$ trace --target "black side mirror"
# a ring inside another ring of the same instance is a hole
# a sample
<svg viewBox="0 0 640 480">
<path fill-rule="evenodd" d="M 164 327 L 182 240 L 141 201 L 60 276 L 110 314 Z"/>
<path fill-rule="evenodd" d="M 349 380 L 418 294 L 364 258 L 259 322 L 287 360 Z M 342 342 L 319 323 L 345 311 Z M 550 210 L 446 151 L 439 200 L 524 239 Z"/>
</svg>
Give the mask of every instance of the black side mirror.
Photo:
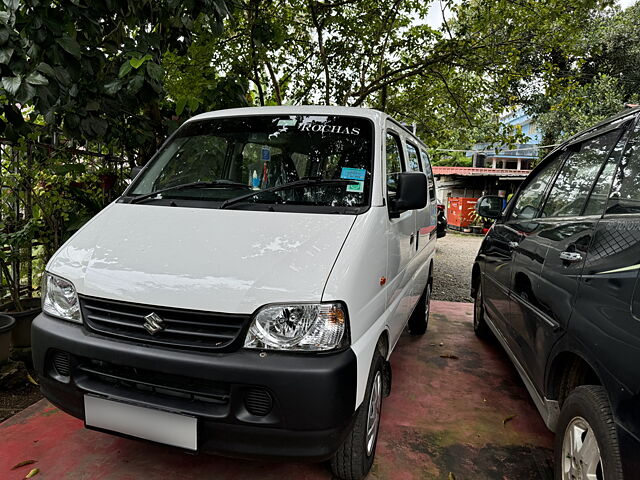
<svg viewBox="0 0 640 480">
<path fill-rule="evenodd" d="M 398 174 L 397 179 L 397 189 L 395 197 L 390 205 L 392 214 L 396 217 L 403 211 L 421 209 L 427 205 L 428 197 L 428 187 L 426 175 L 420 172 L 403 172 Z"/>
<path fill-rule="evenodd" d="M 143 168 L 142 166 L 135 166 L 131 168 L 130 176 L 131 180 L 135 179 L 136 177 L 140 172 Z"/>
<path fill-rule="evenodd" d="M 503 203 L 504 199 L 502 197 L 489 195 L 479 198 L 476 204 L 476 211 L 479 216 L 491 219 L 496 219 L 500 218 L 502 213 L 503 207 Z"/>
</svg>

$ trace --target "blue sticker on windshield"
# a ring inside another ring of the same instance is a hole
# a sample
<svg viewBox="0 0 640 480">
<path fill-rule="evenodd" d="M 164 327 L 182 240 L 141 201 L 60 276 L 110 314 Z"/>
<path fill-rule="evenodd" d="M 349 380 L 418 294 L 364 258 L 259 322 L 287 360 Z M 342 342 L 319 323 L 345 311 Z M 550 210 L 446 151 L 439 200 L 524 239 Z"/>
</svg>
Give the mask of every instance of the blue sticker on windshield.
<svg viewBox="0 0 640 480">
<path fill-rule="evenodd" d="M 358 168 L 352 168 L 342 167 L 341 174 L 340 178 L 344 179 L 364 181 L 366 173 L 366 169 Z"/>
<path fill-rule="evenodd" d="M 262 161 L 266 162 L 270 161 L 271 157 L 271 152 L 269 147 L 262 147 L 261 152 L 261 157 Z"/>
</svg>

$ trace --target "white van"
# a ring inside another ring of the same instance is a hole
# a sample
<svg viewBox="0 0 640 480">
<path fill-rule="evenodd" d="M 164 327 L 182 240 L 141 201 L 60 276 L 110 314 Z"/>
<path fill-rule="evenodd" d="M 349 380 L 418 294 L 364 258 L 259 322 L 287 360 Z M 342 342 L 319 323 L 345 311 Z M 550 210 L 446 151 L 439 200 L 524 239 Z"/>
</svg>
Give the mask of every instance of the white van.
<svg viewBox="0 0 640 480">
<path fill-rule="evenodd" d="M 407 323 L 412 334 L 423 335 L 427 327 L 436 237 L 435 184 L 424 144 L 404 127 L 382 112 L 357 108 L 307 106 L 235 109 L 202 114 L 186 122 L 163 146 L 117 201 L 103 210 L 66 243 L 49 262 L 43 285 L 43 312 L 32 325 L 33 357 L 44 395 L 63 410 L 85 421 L 86 427 L 180 447 L 243 457 L 281 457 L 318 460 L 331 458 L 335 476 L 344 479 L 363 478 L 373 464 L 382 400 L 390 391 L 391 373 L 389 357 Z"/>
</svg>

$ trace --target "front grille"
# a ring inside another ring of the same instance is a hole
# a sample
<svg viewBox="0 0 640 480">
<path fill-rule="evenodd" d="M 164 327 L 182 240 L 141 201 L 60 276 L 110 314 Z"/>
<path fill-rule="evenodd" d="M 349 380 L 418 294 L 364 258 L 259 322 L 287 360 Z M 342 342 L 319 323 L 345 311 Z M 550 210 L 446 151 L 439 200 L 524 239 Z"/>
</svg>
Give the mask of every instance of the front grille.
<svg viewBox="0 0 640 480">
<path fill-rule="evenodd" d="M 251 388 L 245 395 L 245 406 L 248 412 L 257 416 L 265 416 L 272 410 L 273 402 L 271 395 L 266 390 L 257 388 Z"/>
<path fill-rule="evenodd" d="M 229 350 L 238 346 L 240 334 L 249 320 L 249 315 L 225 314 L 150 306 L 86 297 L 79 297 L 84 321 L 87 327 L 94 332 L 146 344 L 154 344 L 172 348 L 210 350 Z M 165 328 L 152 335 L 144 327 L 145 317 L 153 312 L 161 318 Z"/>
<path fill-rule="evenodd" d="M 174 399 L 184 399 L 189 401 L 202 402 L 209 404 L 225 404 L 229 402 L 230 386 L 225 383 L 149 371 L 131 367 L 116 365 L 96 360 L 88 360 L 76 367 L 74 376 L 83 375 L 91 380 L 117 387 L 122 390 L 152 393 L 156 396 Z M 80 385 L 83 385 L 82 379 L 76 378 Z"/>
</svg>

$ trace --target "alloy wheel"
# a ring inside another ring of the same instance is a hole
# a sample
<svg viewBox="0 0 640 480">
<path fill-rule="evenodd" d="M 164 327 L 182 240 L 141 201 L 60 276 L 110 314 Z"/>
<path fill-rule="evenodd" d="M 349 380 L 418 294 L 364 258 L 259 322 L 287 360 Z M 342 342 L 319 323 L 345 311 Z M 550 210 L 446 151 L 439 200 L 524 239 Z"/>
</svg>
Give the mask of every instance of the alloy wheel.
<svg viewBox="0 0 640 480">
<path fill-rule="evenodd" d="M 562 448 L 562 480 L 604 480 L 602 464 L 602 459 L 599 446 L 594 431 L 586 420 L 581 417 L 575 417 L 569 424 L 565 430 Z"/>
<path fill-rule="evenodd" d="M 375 444 L 380 420 L 382 396 L 382 376 L 380 370 L 378 370 L 374 378 L 369 402 L 367 419 L 366 440 L 366 445 L 367 457 L 372 454 Z"/>
</svg>

